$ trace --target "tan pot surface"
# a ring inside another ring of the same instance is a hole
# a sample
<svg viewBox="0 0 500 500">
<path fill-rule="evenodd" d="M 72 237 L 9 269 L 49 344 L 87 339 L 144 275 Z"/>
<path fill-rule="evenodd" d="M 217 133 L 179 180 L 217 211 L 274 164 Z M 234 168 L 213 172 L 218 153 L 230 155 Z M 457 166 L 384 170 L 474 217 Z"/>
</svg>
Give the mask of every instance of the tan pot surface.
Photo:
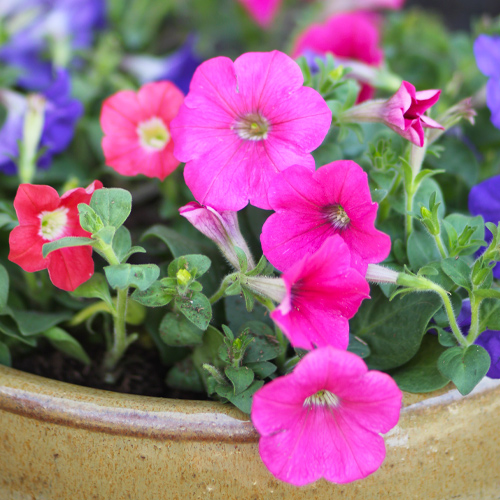
<svg viewBox="0 0 500 500">
<path fill-rule="evenodd" d="M 198 499 L 233 500 L 388 500 L 445 500 L 453 498 L 487 500 L 500 498 L 500 381 L 484 380 L 472 394 L 464 398 L 449 387 L 427 397 L 406 394 L 400 424 L 386 436 L 387 456 L 383 466 L 369 478 L 346 485 L 335 485 L 322 480 L 306 487 L 296 488 L 276 480 L 263 465 L 258 454 L 258 436 L 245 415 L 234 408 L 213 402 L 184 401 L 126 395 L 80 387 L 46 379 L 0 366 L 0 500 L 7 500 L 175 500 Z"/>
</svg>

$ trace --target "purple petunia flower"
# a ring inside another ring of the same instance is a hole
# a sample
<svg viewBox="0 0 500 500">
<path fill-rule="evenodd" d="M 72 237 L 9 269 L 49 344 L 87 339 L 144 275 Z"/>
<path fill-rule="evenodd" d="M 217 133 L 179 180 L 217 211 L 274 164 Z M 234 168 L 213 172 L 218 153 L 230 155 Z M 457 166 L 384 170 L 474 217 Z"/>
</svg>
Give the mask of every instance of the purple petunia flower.
<svg viewBox="0 0 500 500">
<path fill-rule="evenodd" d="M 470 213 L 475 216 L 480 214 L 486 222 L 491 222 L 497 225 L 500 221 L 500 175 L 488 179 L 473 187 L 470 192 L 468 201 Z M 493 271 L 495 277 L 500 279 L 500 264 L 497 264 Z M 487 228 L 485 238 L 488 243 L 492 240 L 492 234 Z"/>
<path fill-rule="evenodd" d="M 481 72 L 489 78 L 486 88 L 486 101 L 491 113 L 491 120 L 494 126 L 500 129 L 500 36 L 494 36 L 480 35 L 476 40 L 474 44 L 474 52 L 477 64 Z"/>
<path fill-rule="evenodd" d="M 481 346 L 489 353 L 491 360 L 491 365 L 489 370 L 486 375 L 491 378 L 500 379 L 500 331 L 490 330 L 484 330 L 473 343 Z M 465 299 L 462 304 L 462 307 L 459 315 L 457 318 L 457 322 L 464 333 L 468 333 L 471 323 L 471 308 L 469 299 Z"/>
<path fill-rule="evenodd" d="M 191 80 L 196 69 L 200 65 L 202 61 L 199 56 L 195 53 L 194 48 L 196 41 L 196 36 L 189 36 L 183 45 L 176 51 L 165 57 L 158 57 L 146 55 L 134 55 L 126 56 L 122 62 L 122 67 L 128 71 L 138 79 L 141 84 L 156 81 L 167 80 L 173 82 L 184 94 L 188 93 Z"/>
<path fill-rule="evenodd" d="M 52 161 L 52 156 L 61 152 L 68 146 L 73 136 L 76 123 L 84 111 L 80 102 L 70 97 L 70 82 L 69 75 L 63 70 L 59 70 L 56 78 L 50 86 L 42 93 L 46 100 L 45 105 L 44 127 L 40 141 L 40 149 L 45 149 L 37 164 L 42 168 L 48 168 Z M 0 94 L 0 100 L 7 108 L 7 118 L 0 132 L 0 171 L 12 175 L 18 171 L 14 160 L 19 155 L 18 141 L 22 140 L 23 132 L 24 117 L 27 107 L 27 97 L 11 91 L 2 90 Z"/>
<path fill-rule="evenodd" d="M 7 0 L 0 8 L 0 18 L 9 32 L 9 26 L 16 26 L 8 41 L 0 48 L 0 59 L 18 69 L 20 73 L 18 84 L 25 88 L 32 90 L 41 90 L 49 85 L 53 79 L 54 68 L 50 60 L 44 60 L 43 54 L 48 50 L 50 43 L 61 44 L 69 42 L 72 50 L 80 50 L 88 48 L 92 43 L 95 30 L 104 27 L 106 15 L 104 0 Z"/>
</svg>

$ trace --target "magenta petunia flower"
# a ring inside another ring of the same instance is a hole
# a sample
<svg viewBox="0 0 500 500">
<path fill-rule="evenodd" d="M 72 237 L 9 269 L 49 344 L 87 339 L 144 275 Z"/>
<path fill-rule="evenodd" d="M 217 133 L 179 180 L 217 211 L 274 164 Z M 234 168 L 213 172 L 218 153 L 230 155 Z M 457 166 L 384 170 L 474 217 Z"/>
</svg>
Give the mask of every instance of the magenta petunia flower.
<svg viewBox="0 0 500 500">
<path fill-rule="evenodd" d="M 397 425 L 400 414 L 402 393 L 389 375 L 376 371 L 368 371 L 364 361 L 354 354 L 328 347 L 309 352 L 298 364 L 291 374 L 273 380 L 254 394 L 251 414 L 252 422 L 260 435 L 259 452 L 265 465 L 276 478 L 297 486 L 308 484 L 322 478 L 335 483 L 346 483 L 364 478 L 377 470 L 385 459 L 385 443 L 380 433 L 385 433 Z"/>
<path fill-rule="evenodd" d="M 439 100 L 441 90 L 433 90 L 417 91 L 411 83 L 403 81 L 398 91 L 388 100 L 377 100 L 369 101 L 349 109 L 341 116 L 344 122 L 382 122 L 400 135 L 416 145 L 422 147 L 424 143 L 424 128 L 444 129 L 444 127 L 424 113 Z"/>
<path fill-rule="evenodd" d="M 180 163 L 173 154 L 174 144 L 171 137 L 170 128 L 170 122 L 176 115 L 184 99 L 184 95 L 173 83 L 166 81 L 145 84 L 137 93 L 130 90 L 121 91 L 111 96 L 103 103 L 101 115 L 101 125 L 105 134 L 102 143 L 106 163 L 122 175 L 133 176 L 140 174 L 150 177 L 156 177 L 162 180 L 171 173 Z"/>
<path fill-rule="evenodd" d="M 391 246 L 390 237 L 374 227 L 378 205 L 372 202 L 366 173 L 354 161 L 340 160 L 323 166 L 313 173 L 300 166 L 289 167 L 277 177 L 270 186 L 269 195 L 270 206 L 277 212 L 268 218 L 263 227 L 261 241 L 264 254 L 277 269 L 284 271 L 306 255 L 313 253 L 331 236 L 336 234 L 340 235 L 349 248 L 351 259 L 351 266 L 364 275 L 368 264 L 381 262 L 388 256 Z"/>
<path fill-rule="evenodd" d="M 347 67 L 350 61 L 359 61 L 378 68 L 383 61 L 383 52 L 380 46 L 380 38 L 377 15 L 366 12 L 354 12 L 350 13 L 337 14 L 331 17 L 323 24 L 312 24 L 303 32 L 299 35 L 292 51 L 293 58 L 303 55 L 314 61 L 314 57 L 328 53 L 333 54 L 339 61 L 343 61 Z M 358 96 L 358 103 L 371 98 L 374 93 L 374 88 L 362 82 L 360 92 Z"/>
<path fill-rule="evenodd" d="M 285 333 L 293 346 L 308 349 L 330 345 L 342 349 L 347 349 L 349 338 L 349 326 L 348 319 L 355 315 L 363 299 L 369 298 L 369 286 L 363 276 L 350 265 L 351 258 L 349 249 L 340 236 L 334 235 L 326 240 L 316 252 L 303 258 L 284 273 L 281 277 L 285 284 L 286 294 L 280 305 L 271 313 L 271 317 Z"/>
<path fill-rule="evenodd" d="M 63 248 L 52 252 L 44 259 L 42 252 L 43 244 L 65 237 L 91 237 L 90 233 L 81 228 L 79 220 L 78 204 L 82 203 L 89 204 L 94 190 L 102 188 L 102 182 L 95 181 L 86 188 L 79 188 L 67 191 L 61 198 L 53 187 L 42 185 L 20 184 L 13 204 L 19 220 L 19 225 L 12 230 L 9 238 L 10 252 L 8 258 L 27 272 L 34 272 L 44 269 L 48 269 L 50 279 L 55 286 L 64 290 L 73 291 L 81 284 L 89 279 L 94 274 L 94 265 L 91 246 L 82 246 Z"/>
<path fill-rule="evenodd" d="M 180 215 L 184 217 L 197 229 L 215 243 L 228 261 L 236 269 L 240 269 L 239 262 L 235 249 L 237 247 L 244 251 L 247 258 L 248 265 L 248 269 L 253 269 L 255 265 L 251 252 L 239 228 L 237 213 L 230 211 L 223 211 L 219 212 L 207 206 L 203 206 L 196 202 L 191 202 L 179 209 Z"/>
<path fill-rule="evenodd" d="M 331 112 L 322 97 L 315 90 L 303 86 L 303 77 L 299 66 L 288 56 L 278 51 L 266 53 L 245 53 L 233 62 L 225 57 L 217 57 L 200 64 L 193 77 L 189 93 L 171 127 L 172 135 L 175 145 L 174 154 L 180 160 L 186 162 L 185 179 L 194 196 L 200 203 L 220 210 L 240 211 L 248 202 L 260 208 L 269 209 L 267 194 L 269 183 L 278 173 L 291 165 L 299 163 L 314 172 L 314 161 L 310 152 L 319 146 L 328 132 L 331 121 Z"/>
<path fill-rule="evenodd" d="M 240 4 L 242 4 L 255 21 L 261 26 L 265 28 L 269 27 L 281 4 L 282 0 L 238 0 Z"/>
</svg>

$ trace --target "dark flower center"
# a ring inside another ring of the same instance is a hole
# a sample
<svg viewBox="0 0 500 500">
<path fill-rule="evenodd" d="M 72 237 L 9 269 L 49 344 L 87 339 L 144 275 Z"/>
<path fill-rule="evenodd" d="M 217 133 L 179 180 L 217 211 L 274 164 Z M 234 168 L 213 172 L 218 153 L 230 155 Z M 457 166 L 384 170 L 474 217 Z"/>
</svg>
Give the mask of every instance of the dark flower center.
<svg viewBox="0 0 500 500">
<path fill-rule="evenodd" d="M 245 116 L 237 119 L 233 126 L 233 128 L 237 133 L 240 138 L 247 140 L 258 141 L 267 139 L 270 128 L 270 124 L 267 119 L 258 113 L 250 113 Z"/>
</svg>

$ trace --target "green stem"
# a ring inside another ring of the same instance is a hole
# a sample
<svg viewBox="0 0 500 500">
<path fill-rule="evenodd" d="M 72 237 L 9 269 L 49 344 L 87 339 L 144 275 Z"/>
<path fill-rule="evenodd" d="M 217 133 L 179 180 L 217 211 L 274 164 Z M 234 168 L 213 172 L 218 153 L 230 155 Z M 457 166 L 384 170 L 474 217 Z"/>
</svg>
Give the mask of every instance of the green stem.
<svg viewBox="0 0 500 500">
<path fill-rule="evenodd" d="M 410 157 L 409 162 L 412 172 L 411 186 L 405 186 L 406 200 L 405 232 L 406 238 L 406 242 L 413 231 L 413 216 L 409 214 L 413 211 L 413 198 L 419 186 L 415 184 L 415 180 L 421 169 L 427 150 L 428 141 L 425 138 L 423 147 L 421 147 L 411 144 L 410 149 Z"/>
<path fill-rule="evenodd" d="M 478 298 L 472 293 L 470 297 L 471 313 L 471 325 L 469 330 L 468 339 L 472 345 L 481 332 L 479 332 L 480 318 L 479 314 L 480 310 L 480 306 L 482 299 Z"/>
<path fill-rule="evenodd" d="M 131 341 L 132 337 L 127 337 L 126 330 L 126 316 L 128 297 L 128 288 L 117 291 L 116 315 L 114 318 L 114 332 L 113 345 L 110 351 L 106 355 L 104 362 L 104 369 L 109 372 L 113 370 L 118 362 L 120 360 Z"/>
<path fill-rule="evenodd" d="M 126 318 L 129 287 L 117 290 L 116 314 L 113 315 L 114 327 L 113 343 L 111 348 L 106 354 L 103 363 L 106 381 L 110 382 L 114 381 L 113 371 L 125 352 L 129 345 L 137 339 L 137 334 L 128 336 L 126 332 Z M 120 261 L 116 255 L 111 245 L 101 242 L 97 248 L 101 253 L 111 266 L 120 264 Z"/>
<path fill-rule="evenodd" d="M 238 273 L 234 273 L 225 277 L 220 286 L 218 290 L 209 298 L 210 304 L 213 304 L 219 300 L 224 297 L 226 289 L 231 285 L 233 284 Z"/>
<path fill-rule="evenodd" d="M 438 235 L 433 235 L 435 241 L 441 256 L 444 259 L 448 257 L 448 253 L 446 248 L 445 247 L 441 237 L 441 234 L 436 234 Z"/>
<path fill-rule="evenodd" d="M 452 304 L 447 291 L 437 284 L 430 280 L 421 276 L 415 276 L 402 273 L 398 275 L 397 284 L 411 288 L 416 291 L 418 290 L 423 291 L 428 290 L 437 293 L 442 299 L 452 332 L 459 344 L 465 347 L 469 346 L 472 342 L 463 335 L 457 322 L 456 319 Z"/>
</svg>

